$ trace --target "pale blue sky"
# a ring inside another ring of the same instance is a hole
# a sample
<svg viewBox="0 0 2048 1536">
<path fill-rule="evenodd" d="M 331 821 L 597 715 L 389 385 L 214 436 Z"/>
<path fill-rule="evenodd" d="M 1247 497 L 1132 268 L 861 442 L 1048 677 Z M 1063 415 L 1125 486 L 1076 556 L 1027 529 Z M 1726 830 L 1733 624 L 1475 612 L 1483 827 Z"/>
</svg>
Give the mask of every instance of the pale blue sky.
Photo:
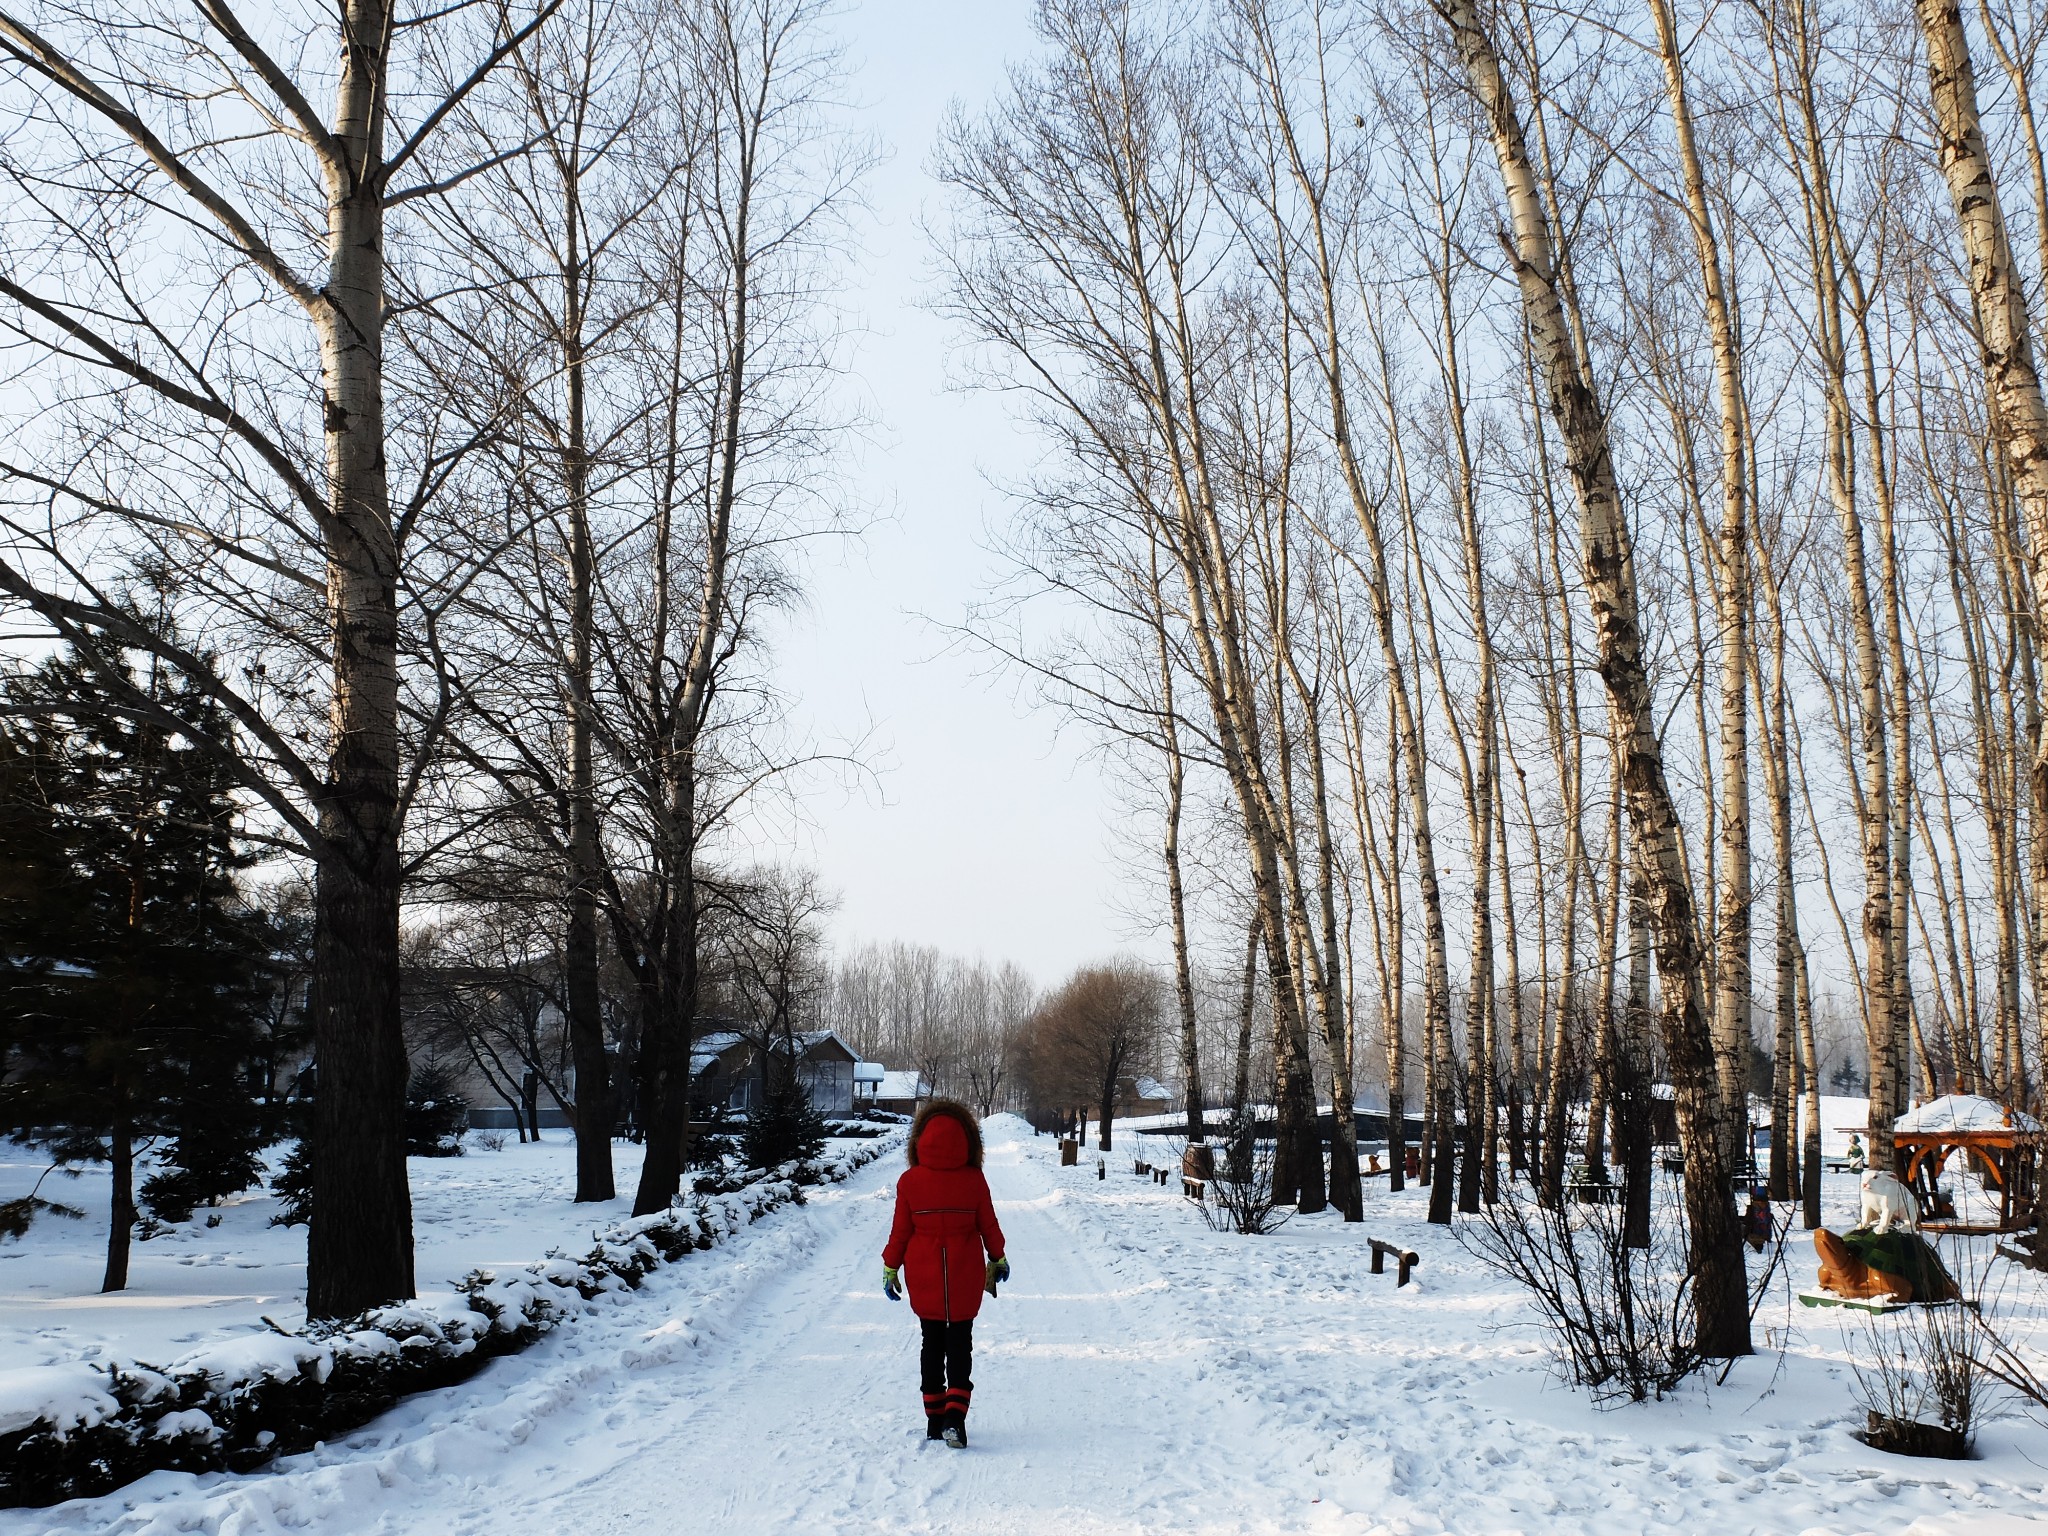
<svg viewBox="0 0 2048 1536">
<path fill-rule="evenodd" d="M 851 474 L 853 493 L 885 518 L 843 555 L 820 556 L 809 576 L 810 607 L 779 646 L 777 674 L 796 699 L 796 719 L 822 743 L 856 734 L 871 720 L 879 784 L 849 795 L 828 787 L 808 797 L 795 852 L 842 895 L 833 935 L 840 944 L 895 937 L 1021 963 L 1047 984 L 1076 964 L 1126 947 L 1131 936 L 1111 899 L 1126 877 L 1108 846 L 1113 799 L 1084 743 L 1007 676 L 992 675 L 986 657 L 953 653 L 933 620 L 952 624 L 1000 571 L 987 537 L 1006 509 L 992 481 L 1029 464 L 1033 449 L 997 397 L 948 389 L 948 367 L 959 338 L 948 322 L 920 307 L 932 277 L 932 255 L 919 219 L 941 220 L 944 192 L 928 174 L 934 142 L 950 102 L 982 106 L 1001 88 L 1005 64 L 1032 50 L 1029 0 L 960 5 L 918 0 L 856 0 L 839 18 L 862 122 L 887 156 L 866 184 L 872 215 L 862 218 L 863 269 L 848 298 L 863 332 L 854 365 L 879 421 Z"/>
</svg>

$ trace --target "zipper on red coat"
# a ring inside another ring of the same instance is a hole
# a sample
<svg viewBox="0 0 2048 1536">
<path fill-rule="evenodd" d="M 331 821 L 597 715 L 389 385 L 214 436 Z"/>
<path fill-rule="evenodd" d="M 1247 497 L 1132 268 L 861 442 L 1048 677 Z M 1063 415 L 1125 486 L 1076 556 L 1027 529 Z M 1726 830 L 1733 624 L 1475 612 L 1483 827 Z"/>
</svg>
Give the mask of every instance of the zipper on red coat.
<svg viewBox="0 0 2048 1536">
<path fill-rule="evenodd" d="M 949 1253 L 942 1242 L 941 1250 L 942 1266 L 942 1286 L 945 1298 L 945 1320 L 950 1326 L 951 1318 L 951 1306 Z"/>
</svg>

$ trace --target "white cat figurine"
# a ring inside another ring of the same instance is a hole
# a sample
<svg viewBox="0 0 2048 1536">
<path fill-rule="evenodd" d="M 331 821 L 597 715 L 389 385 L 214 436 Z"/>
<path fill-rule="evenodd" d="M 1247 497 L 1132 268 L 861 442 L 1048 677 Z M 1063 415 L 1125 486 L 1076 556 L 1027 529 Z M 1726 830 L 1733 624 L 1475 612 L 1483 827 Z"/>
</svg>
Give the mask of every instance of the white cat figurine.
<svg viewBox="0 0 2048 1536">
<path fill-rule="evenodd" d="M 1861 1211 L 1859 1224 L 1879 1234 L 1887 1233 L 1895 1224 L 1909 1231 L 1918 1231 L 1917 1202 L 1910 1189 L 1894 1175 L 1877 1168 L 1866 1168 L 1861 1177 Z"/>
</svg>

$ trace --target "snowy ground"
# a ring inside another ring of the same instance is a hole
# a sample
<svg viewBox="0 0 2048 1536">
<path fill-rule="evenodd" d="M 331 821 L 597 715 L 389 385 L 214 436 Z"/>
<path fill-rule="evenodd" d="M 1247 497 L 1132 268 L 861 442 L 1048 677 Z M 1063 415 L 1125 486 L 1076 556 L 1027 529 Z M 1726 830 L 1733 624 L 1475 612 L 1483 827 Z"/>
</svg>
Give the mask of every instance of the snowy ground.
<svg viewBox="0 0 2048 1536">
<path fill-rule="evenodd" d="M 108 1215 L 108 1173 L 102 1166 L 67 1180 L 53 1174 L 41 1184 L 43 1197 L 85 1209 L 82 1221 L 40 1216 L 24 1239 L 0 1243 L 0 1368 L 64 1363 L 108 1351 L 163 1365 L 203 1344 L 263 1326 L 262 1317 L 292 1328 L 304 1320 L 305 1228 L 269 1227 L 278 1202 L 261 1188 L 132 1247 L 128 1290 L 102 1297 Z M 622 1141 L 613 1150 L 620 1199 L 608 1204 L 574 1204 L 574 1143 L 566 1131 L 540 1143 L 507 1142 L 494 1153 L 472 1135 L 466 1157 L 410 1159 L 417 1274 L 421 1290 L 444 1289 L 473 1268 L 530 1262 L 557 1246 L 580 1252 L 590 1247 L 594 1231 L 628 1217 L 642 1150 Z M 48 1165 L 35 1152 L 0 1141 L 0 1200 L 25 1194 Z"/>
<path fill-rule="evenodd" d="M 1423 1218 L 1423 1192 L 1371 1192 L 1364 1227 L 1306 1218 L 1265 1239 L 1210 1233 L 1176 1191 L 1133 1178 L 1125 1137 L 1098 1182 L 1093 1158 L 1061 1170 L 1051 1141 L 1006 1118 L 990 1124 L 989 1174 L 1017 1273 L 979 1324 L 972 1450 L 956 1454 L 922 1440 L 912 1319 L 880 1296 L 877 1254 L 888 1223 L 892 1158 L 765 1219 L 721 1249 L 657 1272 L 644 1292 L 590 1315 L 460 1387 L 415 1398 L 359 1433 L 245 1479 L 159 1474 L 99 1501 L 0 1515 L 0 1536 L 57 1531 L 252 1533 L 291 1530 L 468 1536 L 572 1530 L 583 1536 L 687 1528 L 733 1536 L 789 1532 L 1156 1533 L 1378 1532 L 1914 1532 L 1916 1536 L 2048 1531 L 2028 1520 L 2048 1496 L 2048 1429 L 2005 1419 L 1984 1430 L 1979 1460 L 1953 1464 L 1888 1458 L 1853 1440 L 1842 1318 L 1778 1302 L 1759 1321 L 1768 1349 L 1666 1404 L 1599 1412 L 1550 1378 L 1514 1295 Z M 1423 1255 L 1417 1285 L 1366 1273 L 1365 1234 L 1400 1240 Z M 1831 1225 L 1849 1218 L 1854 1183 L 1840 1175 L 1828 1187 Z M 1792 1283 L 1811 1280 L 1809 1248 Z"/>
</svg>

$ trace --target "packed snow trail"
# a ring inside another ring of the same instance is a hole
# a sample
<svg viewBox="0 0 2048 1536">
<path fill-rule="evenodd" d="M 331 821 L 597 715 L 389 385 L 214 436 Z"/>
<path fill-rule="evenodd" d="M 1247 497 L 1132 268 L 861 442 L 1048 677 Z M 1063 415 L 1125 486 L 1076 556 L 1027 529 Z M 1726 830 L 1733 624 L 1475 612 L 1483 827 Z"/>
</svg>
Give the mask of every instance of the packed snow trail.
<svg viewBox="0 0 2048 1536">
<path fill-rule="evenodd" d="M 916 1381 L 917 1327 L 908 1307 L 882 1298 L 879 1260 L 901 1157 L 890 1157 L 737 1234 L 727 1245 L 655 1272 L 642 1292 L 598 1304 L 534 1347 L 449 1390 L 419 1395 L 347 1438 L 246 1477 L 157 1473 L 107 1497 L 44 1511 L 0 1512 L 0 1536 L 330 1533 L 334 1536 L 857 1536 L 870 1532 L 1056 1536 L 1329 1536 L 1638 1536 L 1650 1530 L 1713 1530 L 1725 1536 L 2048 1536 L 2038 1429 L 2016 1418 L 1987 1424 L 1972 1462 L 1912 1462 L 1863 1447 L 1849 1361 L 1864 1323 L 1796 1308 L 1787 1289 L 1760 1314 L 1764 1352 L 1664 1403 L 1603 1413 L 1551 1377 L 1519 1293 L 1424 1218 L 1427 1191 L 1374 1192 L 1363 1229 L 1326 1214 L 1258 1239 L 1209 1232 L 1177 1193 L 1131 1177 L 1128 1149 L 1158 1159 L 1168 1148 L 1120 1139 L 1108 1183 L 1065 1167 L 1013 1117 L 991 1119 L 987 1170 L 1016 1275 L 979 1319 L 970 1450 L 926 1442 Z M 1368 1231 L 1422 1252 L 1421 1279 L 1404 1289 L 1365 1273 Z"/>
<path fill-rule="evenodd" d="M 1055 1194 L 1014 1136 L 989 1147 L 986 1170 L 1017 1274 L 978 1318 L 969 1449 L 962 1454 L 927 1440 L 917 1380 L 918 1328 L 907 1306 L 882 1297 L 879 1252 L 888 1229 L 897 1159 L 859 1177 L 809 1262 L 759 1289 L 713 1360 L 700 1354 L 677 1363 L 677 1397 L 653 1424 L 622 1422 L 631 1450 L 539 1500 L 495 1501 L 452 1524 L 457 1536 L 498 1536 L 508 1529 L 644 1536 L 684 1517 L 691 1528 L 728 1536 L 881 1530 L 1049 1533 L 1307 1530 L 1308 1500 L 1261 1485 L 1252 1443 L 1222 1432 L 1213 1397 L 1200 1389 L 1185 1340 L 1173 1337 L 1171 1309 L 1150 1306 L 1106 1277 L 1047 1214 Z"/>
<path fill-rule="evenodd" d="M 681 1529 L 721 1536 L 839 1536 L 865 1532 L 974 1532 L 974 1536 L 1363 1531 L 1299 1481 L 1272 1480 L 1282 1427 L 1242 1400 L 1221 1399 L 1201 1381 L 1210 1344 L 1188 1337 L 1159 1280 L 1118 1281 L 1099 1262 L 1103 1251 L 1053 1219 L 1060 1200 L 1048 1147 L 1011 1118 L 991 1123 L 986 1170 L 1017 1274 L 978 1319 L 969 1450 L 926 1441 L 917 1377 L 918 1326 L 908 1307 L 881 1295 L 881 1259 L 901 1157 L 890 1157 L 770 1218 L 720 1249 L 657 1272 L 643 1292 L 569 1322 L 551 1338 L 454 1389 L 421 1395 L 341 1441 L 246 1477 L 155 1474 L 102 1499 L 0 1515 L 0 1533 L 103 1531 L 128 1536 L 304 1530 L 384 1536 L 506 1536 L 510 1533 L 640 1536 Z"/>
</svg>

